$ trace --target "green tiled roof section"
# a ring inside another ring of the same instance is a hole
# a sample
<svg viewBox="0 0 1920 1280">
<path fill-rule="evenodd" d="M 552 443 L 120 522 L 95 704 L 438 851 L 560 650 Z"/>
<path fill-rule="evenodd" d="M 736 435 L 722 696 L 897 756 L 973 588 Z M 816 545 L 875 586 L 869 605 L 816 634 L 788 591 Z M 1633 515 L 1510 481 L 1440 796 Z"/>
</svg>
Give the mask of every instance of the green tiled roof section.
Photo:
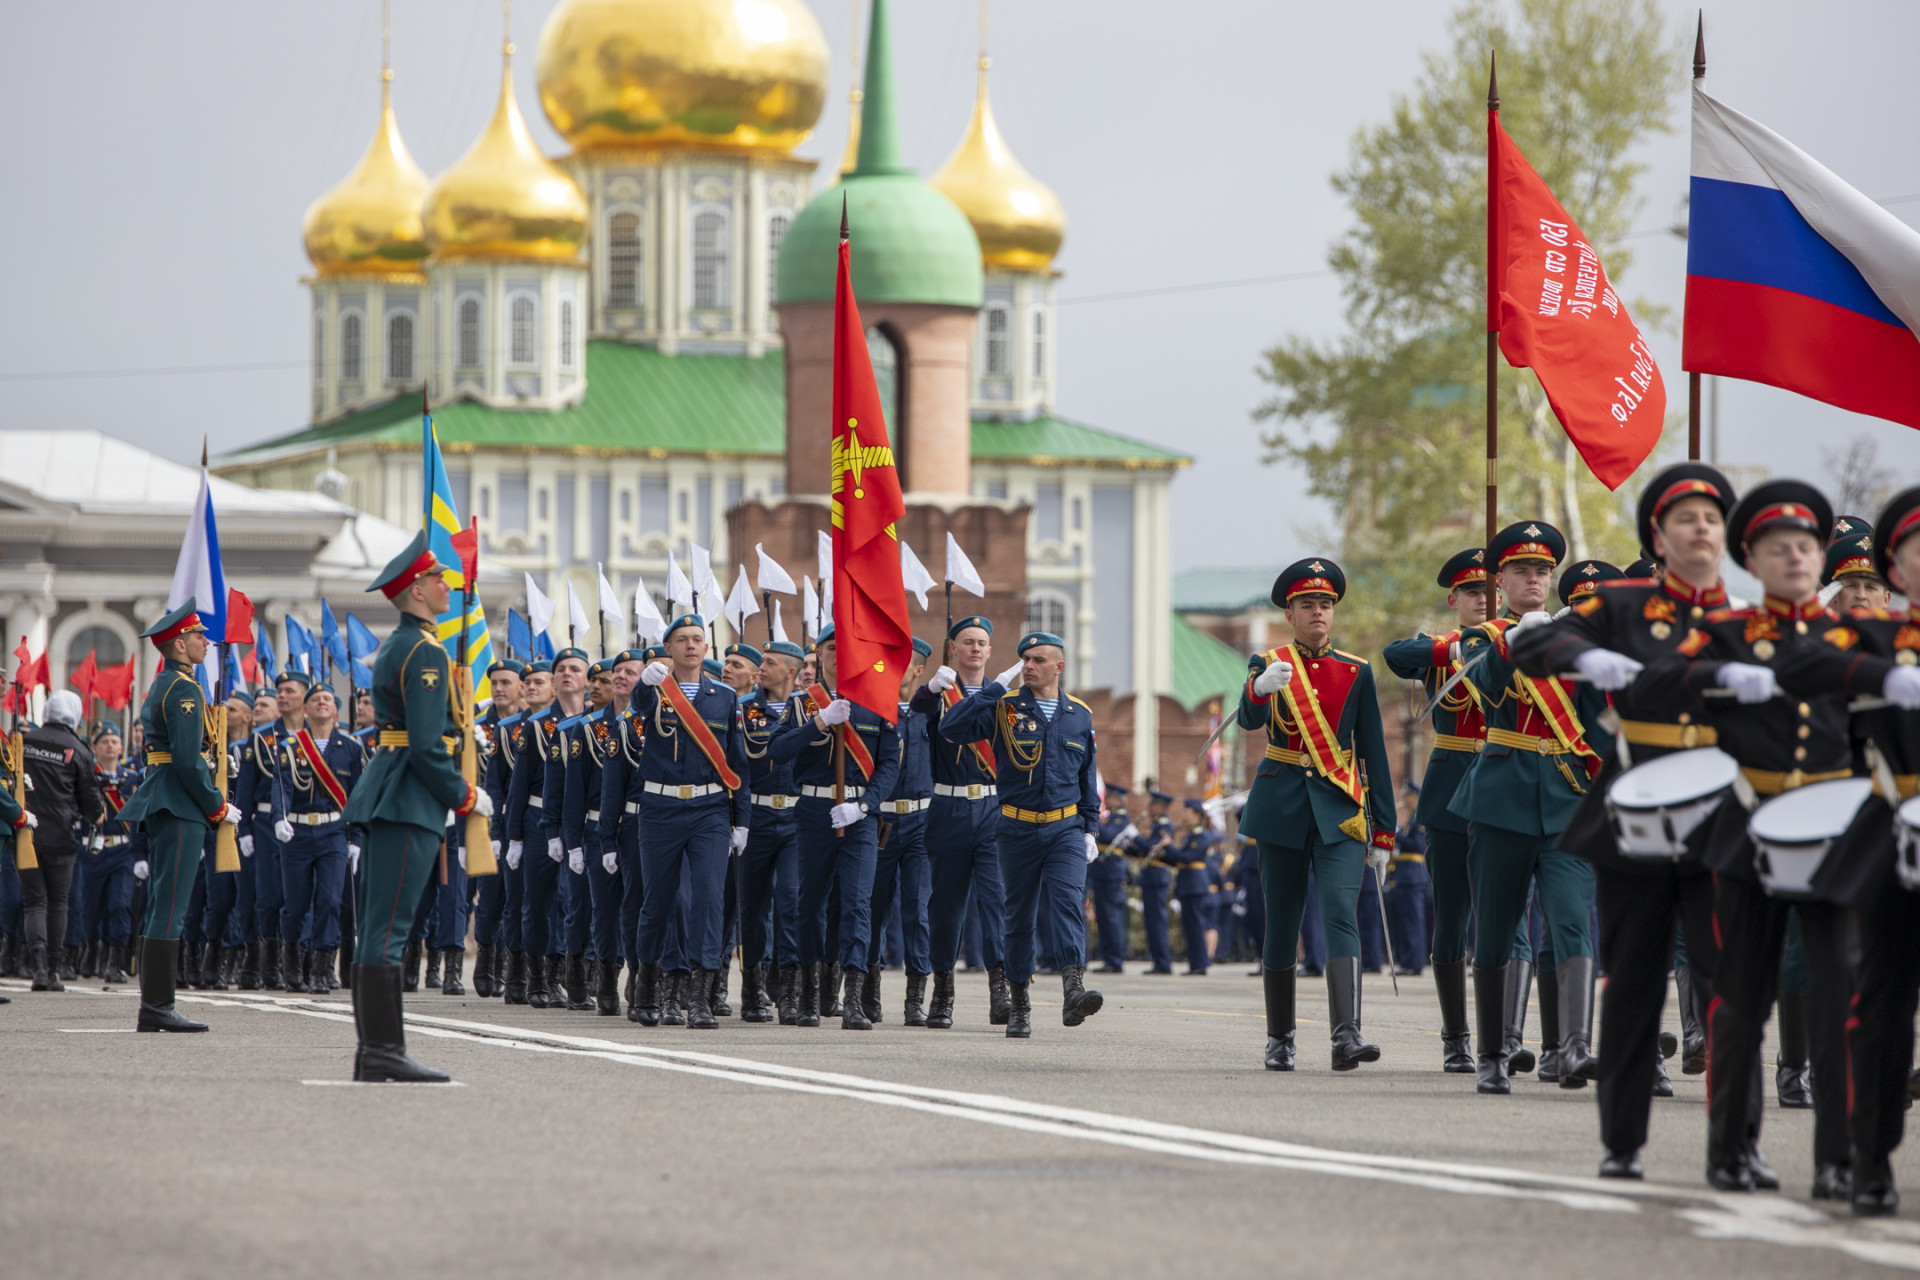
<svg viewBox="0 0 1920 1280">
<path fill-rule="evenodd" d="M 1254 567 L 1198 568 L 1179 572 L 1173 579 L 1173 608 L 1180 613 L 1234 613 L 1248 608 L 1269 606 L 1271 587 L 1279 572 L 1279 566 L 1270 569 Z"/>
<path fill-rule="evenodd" d="M 1183 468 L 1192 461 L 1189 456 L 1113 432 L 1050 415 L 1022 421 L 976 415 L 972 423 L 971 456 L 980 461 L 1018 461 L 1050 459 Z"/>
<path fill-rule="evenodd" d="M 1223 714 L 1231 712 L 1247 673 L 1247 659 L 1231 647 L 1196 627 L 1176 612 L 1171 619 L 1171 658 L 1173 673 L 1172 697 L 1189 713 L 1214 698 L 1222 699 Z"/>
</svg>

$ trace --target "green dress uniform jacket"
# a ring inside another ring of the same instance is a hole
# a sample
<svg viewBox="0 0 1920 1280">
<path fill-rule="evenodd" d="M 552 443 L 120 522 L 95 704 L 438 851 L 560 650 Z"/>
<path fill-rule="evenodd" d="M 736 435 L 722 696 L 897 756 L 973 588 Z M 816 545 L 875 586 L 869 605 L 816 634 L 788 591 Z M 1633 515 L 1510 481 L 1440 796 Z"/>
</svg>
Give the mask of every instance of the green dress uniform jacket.
<svg viewBox="0 0 1920 1280">
<path fill-rule="evenodd" d="M 1330 846 L 1349 839 L 1370 840 L 1356 820 L 1360 815 L 1353 797 L 1303 758 L 1302 727 L 1290 719 L 1283 691 L 1262 698 L 1253 692 L 1253 681 L 1275 657 L 1282 657 L 1295 667 L 1294 696 L 1310 685 L 1325 714 L 1343 760 L 1363 762 L 1369 787 L 1363 794 L 1371 843 L 1391 850 L 1397 826 L 1390 771 L 1370 664 L 1364 658 L 1330 648 L 1312 653 L 1296 644 L 1251 658 L 1237 714 L 1242 729 L 1265 729 L 1269 737 L 1266 758 L 1261 762 L 1240 819 L 1239 831 L 1265 843 L 1296 850 L 1309 849 L 1311 832 L 1317 828 L 1322 842 Z"/>
<path fill-rule="evenodd" d="M 1485 726 L 1474 698 L 1463 682 L 1449 693 L 1433 711 L 1434 745 L 1422 780 L 1415 821 L 1429 830 L 1466 832 L 1467 819 L 1449 810 L 1450 803 L 1475 762 L 1484 743 Z M 1460 638 L 1457 631 L 1435 636 L 1423 634 L 1389 643 L 1383 654 L 1388 668 L 1403 679 L 1420 682 L 1427 697 L 1432 698 L 1459 667 L 1448 656 L 1452 643 Z"/>
<path fill-rule="evenodd" d="M 403 613 L 375 656 L 372 686 L 378 750 L 349 797 L 345 820 L 362 828 L 374 822 L 401 823 L 423 828 L 438 836 L 444 830 L 449 810 L 465 815 L 474 805 L 474 791 L 461 778 L 450 749 L 459 731 L 454 718 L 451 661 L 434 634 L 431 622 Z"/>
<path fill-rule="evenodd" d="M 189 664 L 169 661 L 146 695 L 141 714 L 144 737 L 144 763 L 149 767 L 146 776 L 118 816 L 128 824 L 137 824 L 153 816 L 169 815 L 206 825 L 216 821 L 224 806 L 204 753 L 206 710 L 204 694 Z"/>
</svg>

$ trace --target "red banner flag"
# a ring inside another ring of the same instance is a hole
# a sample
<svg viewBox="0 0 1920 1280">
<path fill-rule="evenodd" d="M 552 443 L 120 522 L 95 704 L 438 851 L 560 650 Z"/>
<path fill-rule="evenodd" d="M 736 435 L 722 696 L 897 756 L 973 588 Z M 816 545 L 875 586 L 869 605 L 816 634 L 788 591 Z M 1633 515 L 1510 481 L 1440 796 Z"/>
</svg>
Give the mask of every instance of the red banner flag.
<svg viewBox="0 0 1920 1280">
<path fill-rule="evenodd" d="M 69 683 L 78 694 L 84 709 L 83 714 L 91 714 L 91 703 L 96 694 L 96 688 L 99 672 L 95 650 L 91 650 L 69 677 Z"/>
<path fill-rule="evenodd" d="M 31 662 L 27 668 L 23 680 L 29 691 L 41 687 L 50 688 L 50 673 L 47 653 L 43 652 Z"/>
<path fill-rule="evenodd" d="M 94 685 L 95 695 L 111 710 L 119 711 L 125 709 L 132 699 L 136 671 L 135 666 L 136 659 L 131 656 L 122 663 L 100 670 Z"/>
<path fill-rule="evenodd" d="M 1610 284 L 1599 257 L 1490 111 L 1488 115 L 1489 207 L 1488 330 L 1498 332 L 1501 352 L 1512 367 L 1533 368 L 1559 421 L 1595 476 L 1615 490 L 1653 450 L 1661 434 L 1666 406 L 1665 387 L 1645 339 Z"/>
<path fill-rule="evenodd" d="M 236 589 L 229 587 L 224 642 L 230 644 L 253 644 L 254 608 L 250 598 Z"/>
<path fill-rule="evenodd" d="M 844 207 L 836 289 L 833 374 L 832 502 L 833 598 L 837 696 L 871 710 L 892 724 L 897 718 L 900 680 L 912 660 L 912 634 L 903 583 L 896 522 L 906 511 L 862 323 L 850 281 L 850 248 Z"/>
<path fill-rule="evenodd" d="M 243 680 L 250 686 L 259 687 L 262 683 L 262 673 L 254 651 L 250 649 L 241 656 L 241 672 Z"/>
<path fill-rule="evenodd" d="M 478 550 L 477 517 L 463 530 L 452 535 L 450 540 L 460 560 L 459 566 L 467 590 L 477 593 L 478 585 L 477 579 L 479 550 Z"/>
</svg>

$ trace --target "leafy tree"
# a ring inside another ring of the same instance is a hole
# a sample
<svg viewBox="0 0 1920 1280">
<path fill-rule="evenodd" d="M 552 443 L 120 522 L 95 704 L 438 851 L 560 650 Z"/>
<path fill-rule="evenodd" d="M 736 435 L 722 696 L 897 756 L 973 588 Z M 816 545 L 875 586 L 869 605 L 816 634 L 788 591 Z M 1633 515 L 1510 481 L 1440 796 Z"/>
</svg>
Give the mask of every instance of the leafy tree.
<svg viewBox="0 0 1920 1280">
<path fill-rule="evenodd" d="M 1594 244 L 1617 283 L 1631 262 L 1621 240 L 1640 204 L 1633 187 L 1644 166 L 1628 157 L 1641 138 L 1671 129 L 1670 107 L 1686 76 L 1683 50 L 1665 29 L 1655 0 L 1519 0 L 1513 9 L 1485 0 L 1470 0 L 1451 16 L 1448 49 L 1428 56 L 1411 94 L 1395 100 L 1389 121 L 1357 132 L 1348 166 L 1331 180 L 1351 206 L 1356 223 L 1331 249 L 1329 263 L 1343 281 L 1349 333 L 1330 344 L 1291 337 L 1264 353 L 1260 373 L 1274 393 L 1255 410 L 1269 462 L 1301 463 L 1313 492 L 1339 512 L 1341 560 L 1355 588 L 1343 610 L 1342 633 L 1354 644 L 1406 633 L 1430 620 L 1437 602 L 1431 575 L 1446 555 L 1481 540 L 1484 519 L 1486 98 L 1489 51 L 1497 53 L 1502 124 Z M 1572 559 L 1595 554 L 1624 565 L 1638 555 L 1628 509 L 1589 474 L 1554 417 L 1533 373 L 1500 365 L 1500 517 L 1547 519 L 1568 535 Z M 1631 307 L 1643 325 L 1663 318 L 1643 301 Z"/>
</svg>

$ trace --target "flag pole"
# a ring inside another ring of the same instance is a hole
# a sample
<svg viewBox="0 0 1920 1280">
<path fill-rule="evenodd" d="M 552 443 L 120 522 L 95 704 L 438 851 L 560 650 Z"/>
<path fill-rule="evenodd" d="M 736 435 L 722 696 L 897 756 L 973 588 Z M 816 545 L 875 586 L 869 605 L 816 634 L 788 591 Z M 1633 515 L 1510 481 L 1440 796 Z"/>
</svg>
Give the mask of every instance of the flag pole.
<svg viewBox="0 0 1920 1280">
<path fill-rule="evenodd" d="M 951 666 L 951 633 L 953 628 L 952 609 L 952 593 L 953 583 L 950 577 L 945 577 L 944 585 L 945 617 L 945 625 L 942 655 L 942 666 Z"/>
<path fill-rule="evenodd" d="M 1494 321 L 1497 253 L 1496 208 L 1498 179 L 1493 131 L 1496 126 L 1499 103 L 1497 88 L 1497 55 L 1491 55 L 1487 107 L 1489 114 L 1488 144 L 1487 281 L 1489 304 L 1486 356 L 1486 445 L 1485 543 L 1490 547 L 1496 533 L 1498 436 L 1497 415 L 1498 374 L 1497 369 L 1499 331 Z M 1494 617 L 1494 602 L 1489 599 L 1488 617 Z"/>
<path fill-rule="evenodd" d="M 1701 375 L 1696 371 L 1688 371 L 1688 459 L 1697 462 L 1701 457 Z M 1706 65 L 1704 46 L 1704 11 L 1701 10 L 1697 19 L 1696 42 L 1692 65 L 1692 78 L 1696 81 L 1705 77 Z"/>
<path fill-rule="evenodd" d="M 763 589 L 761 590 L 768 644 L 774 641 L 773 619 L 771 597 L 771 590 Z"/>
</svg>

